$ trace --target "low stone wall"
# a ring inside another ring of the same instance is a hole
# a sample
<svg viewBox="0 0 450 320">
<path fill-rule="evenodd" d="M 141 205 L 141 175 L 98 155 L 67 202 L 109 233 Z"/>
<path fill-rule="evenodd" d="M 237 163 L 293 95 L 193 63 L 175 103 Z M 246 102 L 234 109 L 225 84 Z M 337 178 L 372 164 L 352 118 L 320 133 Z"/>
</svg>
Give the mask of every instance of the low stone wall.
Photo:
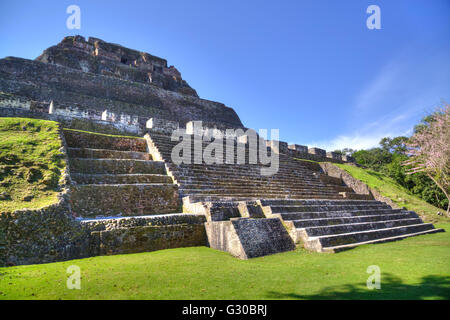
<svg viewBox="0 0 450 320">
<path fill-rule="evenodd" d="M 18 265 L 27 264 L 46 263 L 78 258 L 88 257 L 88 235 L 86 231 L 82 229 L 79 223 L 71 216 L 66 193 L 58 203 L 52 205 L 38 210 L 28 209 L 0 213 L 0 232 L 3 236 L 5 243 L 0 262 L 3 260 L 4 265 Z"/>
<path fill-rule="evenodd" d="M 81 130 L 100 133 L 109 134 L 136 136 L 140 137 L 144 135 L 145 130 L 145 126 L 128 125 L 118 122 L 98 120 L 90 118 L 76 117 L 58 114 L 59 113 L 53 114 L 48 113 L 48 110 L 33 110 L 15 107 L 12 103 L 7 105 L 0 105 L 0 117 L 20 117 L 56 121 L 62 124 L 63 128 L 67 128 Z M 46 109 L 48 109 L 47 105 Z"/>
<path fill-rule="evenodd" d="M 64 135 L 68 146 L 74 146 L 86 148 L 99 149 L 108 149 L 115 150 L 124 151 L 147 152 L 147 143 L 145 139 L 141 138 L 136 138 L 116 137 L 100 134 L 94 134 L 71 130 L 64 130 Z"/>
<path fill-rule="evenodd" d="M 119 216 L 126 216 L 156 214 L 180 212 L 181 208 L 178 191 L 178 186 L 173 184 L 152 184 L 148 185 L 132 184 L 126 184 L 124 185 L 75 185 L 71 187 L 72 193 L 71 198 L 73 205 L 72 210 L 77 217 Z"/>
<path fill-rule="evenodd" d="M 309 147 L 308 152 L 305 152 L 289 149 L 287 154 L 295 158 L 301 159 L 310 160 L 318 162 L 322 162 L 326 161 L 336 163 L 343 163 L 347 162 L 340 159 L 335 156 L 331 157 L 331 153 L 329 158 L 324 149 L 322 153 L 309 153 L 312 152 L 316 152 L 321 149 L 314 148 L 310 148 Z"/>
<path fill-rule="evenodd" d="M 206 236 L 204 224 L 180 224 L 178 225 L 146 226 L 114 229 L 110 230 L 92 232 L 90 238 L 90 252 L 92 256 L 101 255 L 122 254 L 144 252 L 173 248 L 197 246 L 206 246 Z"/>
<path fill-rule="evenodd" d="M 204 215 L 200 215 L 180 213 L 181 214 L 170 214 L 146 216 L 134 217 L 111 218 L 101 219 L 81 220 L 80 222 L 83 227 L 88 228 L 90 232 L 97 231 L 108 231 L 117 229 L 133 227 L 150 226 L 181 225 L 179 224 L 202 224 L 207 221 Z"/>
<path fill-rule="evenodd" d="M 366 184 L 350 175 L 349 173 L 342 169 L 330 163 L 320 163 L 320 165 L 326 174 L 334 177 L 341 178 L 347 186 L 351 187 L 357 194 L 362 194 L 371 196 L 375 200 L 383 202 L 387 204 L 393 208 L 398 208 L 400 207 L 390 199 L 381 195 L 378 191 L 370 187 Z"/>
</svg>

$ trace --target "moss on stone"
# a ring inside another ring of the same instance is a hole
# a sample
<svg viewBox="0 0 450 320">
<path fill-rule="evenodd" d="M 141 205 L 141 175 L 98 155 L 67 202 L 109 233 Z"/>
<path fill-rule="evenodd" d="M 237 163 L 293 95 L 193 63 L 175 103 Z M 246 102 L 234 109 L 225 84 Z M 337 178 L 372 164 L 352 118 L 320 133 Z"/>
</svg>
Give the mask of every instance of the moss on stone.
<svg viewBox="0 0 450 320">
<path fill-rule="evenodd" d="M 0 118 L 0 193 L 3 197 L 0 202 L 0 212 L 8 212 L 24 208 L 39 208 L 57 202 L 57 195 L 60 191 L 59 182 L 66 165 L 62 151 L 62 145 L 59 135 L 58 123 L 51 121 L 22 118 Z"/>
</svg>

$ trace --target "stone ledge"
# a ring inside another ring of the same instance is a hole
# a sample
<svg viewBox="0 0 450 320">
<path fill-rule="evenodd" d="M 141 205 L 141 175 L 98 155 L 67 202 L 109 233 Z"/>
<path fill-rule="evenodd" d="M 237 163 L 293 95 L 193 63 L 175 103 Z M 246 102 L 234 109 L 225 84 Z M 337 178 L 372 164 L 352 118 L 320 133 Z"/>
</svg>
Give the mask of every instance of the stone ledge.
<svg viewBox="0 0 450 320">
<path fill-rule="evenodd" d="M 91 255 L 101 255 L 122 254 L 144 252 L 173 248 L 197 246 L 204 246 L 206 242 L 205 228 L 203 224 L 181 224 L 177 225 L 147 226 L 121 228 L 104 231 L 95 231 L 91 233 L 90 242 L 90 251 Z"/>
</svg>

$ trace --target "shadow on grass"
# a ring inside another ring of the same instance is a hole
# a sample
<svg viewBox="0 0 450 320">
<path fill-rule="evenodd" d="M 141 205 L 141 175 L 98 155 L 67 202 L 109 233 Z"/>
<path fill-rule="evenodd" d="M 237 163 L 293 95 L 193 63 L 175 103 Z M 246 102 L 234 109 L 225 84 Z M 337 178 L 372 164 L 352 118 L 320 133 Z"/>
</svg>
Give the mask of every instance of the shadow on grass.
<svg viewBox="0 0 450 320">
<path fill-rule="evenodd" d="M 404 284 L 401 279 L 390 274 L 383 274 L 381 280 L 381 289 L 368 289 L 365 283 L 361 284 L 349 284 L 325 288 L 317 294 L 307 295 L 303 295 L 295 293 L 284 293 L 272 291 L 268 292 L 268 298 L 273 299 L 284 299 L 327 300 L 350 300 L 354 299 L 361 300 L 384 299 L 395 299 L 393 300 L 406 299 L 420 300 L 423 299 L 450 299 L 450 277 L 433 275 L 423 277 L 420 283 L 416 284 Z"/>
</svg>

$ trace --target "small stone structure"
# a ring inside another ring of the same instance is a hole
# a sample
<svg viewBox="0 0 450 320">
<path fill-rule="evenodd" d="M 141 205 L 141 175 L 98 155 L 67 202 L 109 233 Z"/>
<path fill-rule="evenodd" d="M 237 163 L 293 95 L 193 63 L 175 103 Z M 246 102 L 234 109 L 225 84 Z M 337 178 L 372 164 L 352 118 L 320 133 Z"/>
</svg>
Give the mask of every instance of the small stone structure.
<svg viewBox="0 0 450 320">
<path fill-rule="evenodd" d="M 207 222 L 205 225 L 208 238 L 209 247 L 216 249 L 229 252 L 234 256 L 243 259 L 253 258 L 276 253 L 294 250 L 296 246 L 279 219 L 275 218 L 263 219 L 235 218 L 228 221 Z"/>
</svg>

